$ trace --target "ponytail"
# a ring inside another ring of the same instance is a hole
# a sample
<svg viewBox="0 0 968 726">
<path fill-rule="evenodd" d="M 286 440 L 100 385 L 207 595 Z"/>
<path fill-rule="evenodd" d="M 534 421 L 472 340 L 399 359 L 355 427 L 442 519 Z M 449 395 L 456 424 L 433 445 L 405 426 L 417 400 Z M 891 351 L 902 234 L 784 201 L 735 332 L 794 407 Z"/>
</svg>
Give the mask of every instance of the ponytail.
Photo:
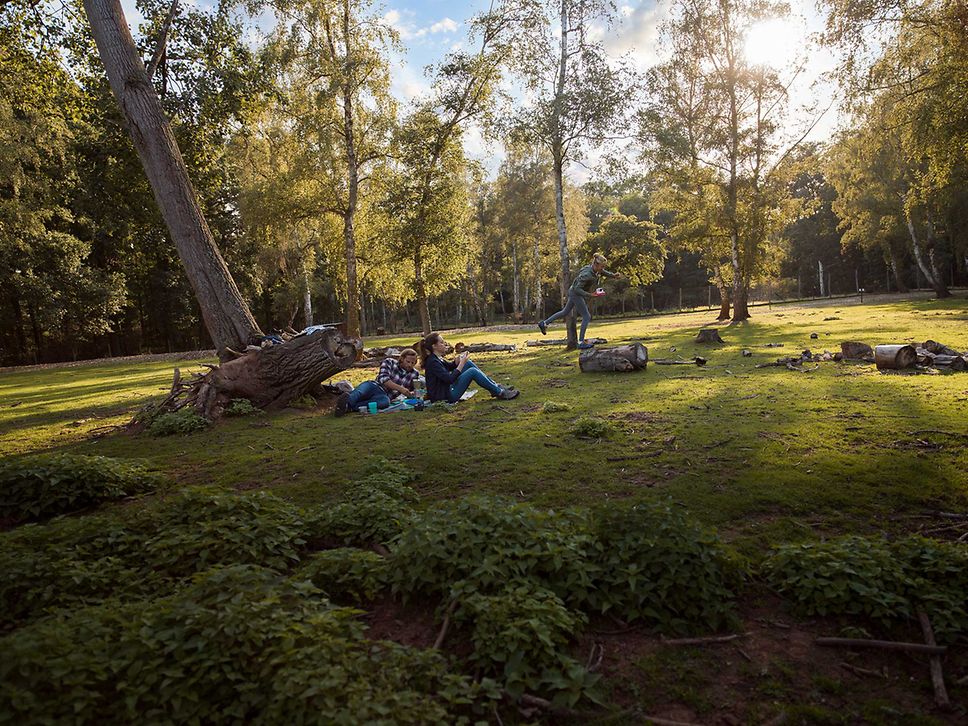
<svg viewBox="0 0 968 726">
<path fill-rule="evenodd" d="M 420 368 L 426 370 L 426 360 L 434 354 L 433 345 L 441 339 L 440 334 L 436 332 L 432 332 L 420 340 L 417 344 L 417 348 L 420 360 Z"/>
</svg>

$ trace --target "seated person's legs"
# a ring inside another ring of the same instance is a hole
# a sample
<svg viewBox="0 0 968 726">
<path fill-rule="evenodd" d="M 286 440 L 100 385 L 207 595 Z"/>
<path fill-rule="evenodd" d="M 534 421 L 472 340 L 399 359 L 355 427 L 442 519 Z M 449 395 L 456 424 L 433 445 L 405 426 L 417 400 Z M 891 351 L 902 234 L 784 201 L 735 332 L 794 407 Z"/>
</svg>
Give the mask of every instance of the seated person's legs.
<svg viewBox="0 0 968 726">
<path fill-rule="evenodd" d="M 390 402 L 388 396 L 382 386 L 374 381 L 366 381 L 349 394 L 348 406 L 350 410 L 357 410 L 360 406 L 364 406 L 371 402 L 376 402 L 379 409 L 388 407 Z"/>
<path fill-rule="evenodd" d="M 456 382 L 450 386 L 449 393 L 449 402 L 456 403 L 468 388 L 472 382 L 476 382 L 480 386 L 489 392 L 492 396 L 496 396 L 503 390 L 502 387 L 493 381 L 480 369 L 469 360 Z"/>
</svg>

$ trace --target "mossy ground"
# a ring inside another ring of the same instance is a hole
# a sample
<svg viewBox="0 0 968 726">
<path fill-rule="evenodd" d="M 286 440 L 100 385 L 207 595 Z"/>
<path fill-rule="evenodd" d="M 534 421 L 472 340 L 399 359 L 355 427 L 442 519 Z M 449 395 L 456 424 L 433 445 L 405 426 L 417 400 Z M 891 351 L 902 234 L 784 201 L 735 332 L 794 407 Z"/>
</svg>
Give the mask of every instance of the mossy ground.
<svg viewBox="0 0 968 726">
<path fill-rule="evenodd" d="M 624 499 L 672 498 L 702 522 L 715 527 L 740 551 L 753 555 L 772 544 L 836 534 L 911 531 L 924 509 L 968 512 L 968 374 L 884 374 L 871 365 L 826 363 L 810 374 L 754 365 L 809 350 L 837 352 L 841 341 L 854 340 L 871 344 L 933 340 L 968 351 L 968 300 L 889 300 L 756 308 L 750 322 L 720 330 L 726 344 L 709 348 L 692 342 L 698 328 L 711 322 L 712 313 L 594 322 L 590 332 L 616 343 L 641 339 L 653 358 L 705 356 L 707 367 L 652 365 L 636 374 L 581 374 L 575 353 L 559 348 L 527 348 L 524 341 L 541 337 L 535 329 L 489 330 L 444 336 L 450 341 L 518 343 L 518 352 L 474 355 L 476 363 L 500 382 L 516 384 L 523 396 L 511 402 L 494 402 L 484 392 L 453 410 L 335 418 L 316 409 L 224 420 L 208 431 L 164 438 L 116 434 L 92 439 L 95 429 L 125 422 L 143 404 L 168 392 L 173 367 L 196 368 L 202 363 L 114 363 L 0 373 L 0 452 L 13 455 L 51 449 L 144 459 L 182 484 L 207 483 L 234 489 L 262 488 L 304 504 L 333 499 L 371 453 L 402 460 L 422 477 L 415 486 L 427 502 L 474 492 L 500 493 L 554 507 Z M 611 434 L 598 440 L 578 439 L 571 431 L 577 418 L 599 417 L 612 423 Z M 706 684 L 696 682 L 692 714 L 707 713 Z M 343 376 L 356 384 L 373 376 L 373 369 L 353 369 Z M 753 693 L 754 701 L 789 701 L 789 694 Z M 545 413 L 545 401 L 569 403 L 568 411 Z M 413 342 L 411 337 L 381 338 L 380 345 Z M 656 702 L 655 690 L 641 701 Z M 550 335 L 564 335 L 560 325 Z"/>
</svg>

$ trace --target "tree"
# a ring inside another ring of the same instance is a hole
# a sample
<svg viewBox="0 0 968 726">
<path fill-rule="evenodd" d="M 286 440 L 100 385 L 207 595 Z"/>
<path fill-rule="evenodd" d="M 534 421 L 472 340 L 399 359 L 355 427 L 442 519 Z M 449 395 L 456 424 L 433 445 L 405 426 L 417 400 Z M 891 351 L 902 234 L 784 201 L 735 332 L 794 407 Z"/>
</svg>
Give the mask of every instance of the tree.
<svg viewBox="0 0 968 726">
<path fill-rule="evenodd" d="M 277 30 L 281 37 L 280 61 L 292 71 L 287 90 L 294 113 L 293 126 L 311 156 L 307 166 L 315 159 L 319 168 L 317 182 L 328 199 L 322 203 L 325 210 L 338 215 L 342 219 L 346 275 L 347 333 L 356 338 L 360 333 L 360 294 L 355 223 L 360 201 L 361 185 L 365 185 L 372 164 L 386 156 L 395 116 L 395 105 L 389 94 L 389 71 L 385 50 L 397 42 L 396 33 L 380 19 L 370 0 L 282 0 L 278 5 L 283 27 Z"/>
<path fill-rule="evenodd" d="M 217 247 L 197 201 L 181 154 L 158 98 L 147 77 L 143 61 L 139 57 L 118 0 L 85 0 L 84 6 L 109 81 L 127 122 L 130 133 L 152 187 L 154 195 L 194 290 L 209 332 L 221 358 L 225 358 L 229 347 L 243 348 L 251 335 L 261 332 L 239 291 Z"/>
<path fill-rule="evenodd" d="M 666 198 L 676 216 L 673 234 L 690 247 L 702 249 L 704 262 L 722 293 L 724 318 L 731 301 L 733 322 L 749 319 L 748 298 L 752 279 L 776 266 L 779 234 L 798 208 L 788 189 L 789 157 L 806 135 L 784 144 L 781 131 L 788 100 L 787 87 L 776 70 L 750 64 L 742 55 L 742 40 L 747 29 L 754 21 L 784 12 L 784 6 L 743 0 L 680 0 L 666 29 L 673 49 L 672 59 L 649 74 L 650 99 L 640 118 L 640 138 L 646 154 L 665 178 Z"/>
<path fill-rule="evenodd" d="M 659 279 L 662 275 L 666 251 L 657 238 L 658 227 L 651 222 L 638 220 L 633 217 L 618 213 L 614 213 L 606 218 L 597 231 L 587 237 L 583 246 L 589 257 L 596 252 L 603 254 L 608 260 L 610 269 L 622 272 L 632 285 L 648 285 Z"/>
<path fill-rule="evenodd" d="M 599 0 L 547 0 L 547 12 L 532 31 L 532 42 L 521 47 L 524 59 L 517 64 L 525 70 L 525 80 L 533 99 L 527 107 L 520 109 L 515 122 L 515 132 L 526 139 L 545 146 L 551 155 L 560 261 L 560 293 L 564 304 L 571 281 L 568 234 L 565 216 L 565 169 L 572 160 L 579 159 L 590 144 L 603 143 L 631 104 L 634 87 L 631 76 L 622 65 L 608 58 L 602 44 L 592 40 L 592 24 L 602 20 L 608 21 L 614 6 Z M 571 350 L 578 345 L 575 317 L 572 313 L 568 319 L 568 346 Z"/>
</svg>

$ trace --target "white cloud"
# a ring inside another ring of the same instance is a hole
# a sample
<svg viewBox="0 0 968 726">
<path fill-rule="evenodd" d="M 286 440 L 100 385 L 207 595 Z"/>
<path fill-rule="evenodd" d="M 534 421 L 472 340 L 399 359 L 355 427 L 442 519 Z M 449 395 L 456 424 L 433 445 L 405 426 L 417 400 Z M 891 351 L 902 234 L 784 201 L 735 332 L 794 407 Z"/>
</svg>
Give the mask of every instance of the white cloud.
<svg viewBox="0 0 968 726">
<path fill-rule="evenodd" d="M 644 0 L 635 7 L 623 5 L 620 10 L 621 19 L 617 22 L 615 27 L 608 32 L 605 42 L 608 51 L 615 55 L 628 54 L 637 67 L 643 69 L 655 64 L 659 60 L 660 54 L 658 46 L 660 24 L 670 16 L 670 0 Z"/>
<path fill-rule="evenodd" d="M 408 102 L 420 97 L 429 95 L 431 87 L 426 78 L 420 73 L 404 58 L 399 58 L 391 62 L 390 68 L 391 82 L 391 93 L 395 98 Z"/>
<path fill-rule="evenodd" d="M 442 32 L 451 33 L 457 31 L 459 27 L 458 23 L 448 17 L 446 17 L 441 20 L 431 25 L 429 29 L 431 33 L 438 33 Z"/>
</svg>

